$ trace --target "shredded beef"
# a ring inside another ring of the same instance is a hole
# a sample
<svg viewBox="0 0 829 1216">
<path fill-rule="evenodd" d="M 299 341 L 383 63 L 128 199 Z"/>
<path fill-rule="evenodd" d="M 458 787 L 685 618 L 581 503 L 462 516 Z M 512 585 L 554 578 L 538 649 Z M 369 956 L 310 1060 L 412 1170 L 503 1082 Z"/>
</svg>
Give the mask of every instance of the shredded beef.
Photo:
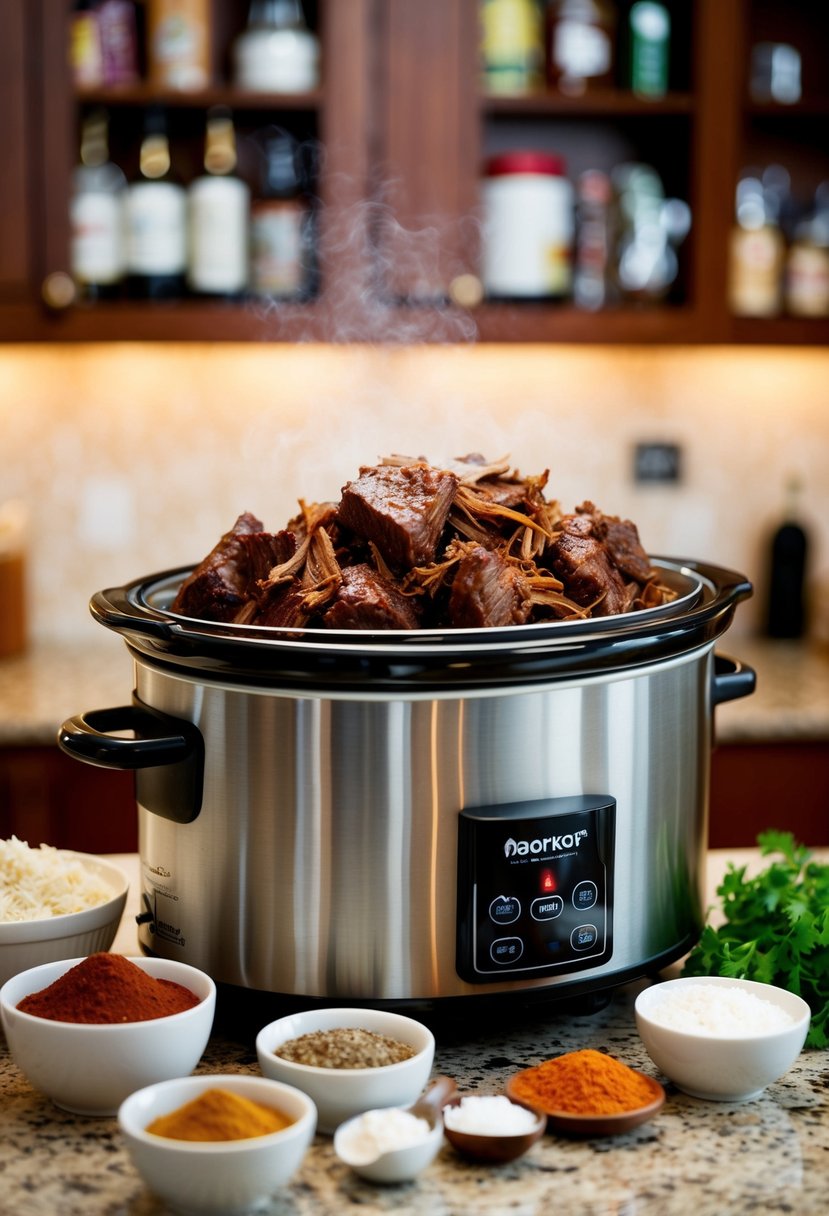
<svg viewBox="0 0 829 1216">
<path fill-rule="evenodd" d="M 477 628 L 522 624 L 526 622 L 531 606 L 528 587 L 518 568 L 499 553 L 475 545 L 460 562 L 452 584 L 449 600 L 449 615 L 452 626 Z"/>
<path fill-rule="evenodd" d="M 361 564 L 345 568 L 342 573 L 342 579 L 334 602 L 325 612 L 322 619 L 325 627 L 332 629 L 389 629 L 412 630 L 420 625 L 412 600 L 404 595 L 391 583 L 367 565 Z"/>
<path fill-rule="evenodd" d="M 611 555 L 601 540 L 595 535 L 593 518 L 582 514 L 564 517 L 560 522 L 558 535 L 550 548 L 550 566 L 563 582 L 570 597 L 578 604 L 591 607 L 594 616 L 603 616 L 625 611 L 630 599 L 624 580 L 612 563 Z"/>
<path fill-rule="evenodd" d="M 407 569 L 433 560 L 458 484 L 455 473 L 433 468 L 423 462 L 399 467 L 381 466 L 361 469 L 359 478 L 343 487 L 337 522 L 366 540 L 374 543 L 387 563 L 398 570 Z"/>
<path fill-rule="evenodd" d="M 601 513 L 593 504 L 588 502 L 577 508 L 577 512 L 589 515 L 593 522 L 594 534 L 605 544 L 613 562 L 622 573 L 641 583 L 649 581 L 654 575 L 649 558 L 641 543 L 637 527 L 633 522 Z"/>
<path fill-rule="evenodd" d="M 488 628 L 554 619 L 570 620 L 609 615 L 668 603 L 675 595 L 650 562 L 633 522 L 605 514 L 589 501 L 565 516 L 557 500 L 544 497 L 549 473 L 523 478 L 504 459 L 488 462 L 476 453 L 437 467 L 422 458 L 392 456 L 360 469 L 359 476 L 344 486 L 340 503 L 300 501 L 300 511 L 281 533 L 268 533 L 255 515 L 243 514 L 181 586 L 172 610 L 199 619 L 282 629 L 413 630 L 423 627 Z"/>
</svg>

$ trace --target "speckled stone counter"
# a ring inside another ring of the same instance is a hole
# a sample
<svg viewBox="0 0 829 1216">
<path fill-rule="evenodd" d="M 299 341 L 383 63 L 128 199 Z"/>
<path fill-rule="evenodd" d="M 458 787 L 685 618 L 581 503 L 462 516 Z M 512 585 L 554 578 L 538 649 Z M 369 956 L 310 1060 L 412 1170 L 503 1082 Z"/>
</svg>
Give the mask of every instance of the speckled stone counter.
<svg viewBox="0 0 829 1216">
<path fill-rule="evenodd" d="M 368 1216 L 395 1211 L 404 1216 L 541 1216 L 555 1212 L 587 1216 L 742 1216 L 761 1211 L 826 1216 L 829 1192 L 829 1052 L 804 1052 L 791 1070 L 758 1099 L 742 1105 L 711 1103 L 687 1097 L 668 1085 L 666 1105 L 653 1121 L 619 1137 L 571 1141 L 548 1133 L 521 1161 L 497 1168 L 466 1164 L 445 1144 L 434 1164 L 413 1183 L 383 1188 L 360 1181 L 335 1159 L 330 1138 L 318 1136 L 297 1174 L 265 1211 L 271 1216 L 335 1216 L 352 1210 Z M 89 1119 L 63 1113 L 29 1087 L 0 1043 L 0 1213 L 7 1216 L 160 1216 L 166 1209 L 147 1192 L 128 1159 L 114 1118 Z M 630 1065 L 659 1076 L 640 1043 L 633 1024 L 633 1001 L 641 983 L 619 990 L 608 1007 L 590 1014 L 537 1007 L 534 1011 L 512 1008 L 497 1019 L 481 1020 L 470 1013 L 461 1020 L 434 1022 L 438 1045 L 434 1070 L 454 1075 L 462 1091 L 498 1091 L 512 1072 L 563 1051 L 587 1047 L 606 1049 Z M 213 1037 L 198 1072 L 258 1072 L 251 1036 L 233 1034 L 233 1027 Z M 135 929 L 126 916 L 115 946 L 131 953 Z M 709 863 L 709 886 L 715 886 L 726 859 L 716 854 Z M 747 853 L 734 856 L 740 863 L 757 857 Z"/>
<path fill-rule="evenodd" d="M 95 644 L 74 645 L 59 643 L 35 644 L 22 656 L 0 660 L 0 745 L 53 745 L 58 727 L 68 716 L 82 711 L 128 703 L 132 689 L 132 663 L 122 638 L 103 633 Z M 757 689 L 752 695 L 720 706 L 716 712 L 716 737 L 720 743 L 774 740 L 829 740 L 829 650 L 803 643 L 725 637 L 720 650 L 757 670 Z"/>
</svg>

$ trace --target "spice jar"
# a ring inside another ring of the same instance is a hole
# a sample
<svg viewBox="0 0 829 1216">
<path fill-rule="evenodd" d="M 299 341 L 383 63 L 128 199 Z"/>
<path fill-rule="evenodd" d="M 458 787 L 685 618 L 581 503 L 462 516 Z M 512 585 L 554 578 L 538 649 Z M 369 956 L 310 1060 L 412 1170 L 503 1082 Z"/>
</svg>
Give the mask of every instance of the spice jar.
<svg viewBox="0 0 829 1216">
<path fill-rule="evenodd" d="M 295 93 L 313 90 L 319 86 L 320 39 L 308 28 L 301 0 L 252 0 L 247 26 L 234 43 L 232 49 L 234 84 L 242 90 L 253 91 Z"/>
<path fill-rule="evenodd" d="M 547 79 L 550 87 L 568 96 L 579 96 L 596 87 L 603 88 L 611 87 L 614 82 L 616 23 L 615 6 L 605 0 L 551 0 L 547 7 L 546 36 L 546 61 Z"/>
<path fill-rule="evenodd" d="M 203 89 L 210 83 L 212 46 L 211 11 L 209 0 L 147 0 L 147 54 L 149 82 L 157 87 L 187 91 Z"/>
<path fill-rule="evenodd" d="M 538 151 L 514 151 L 493 157 L 486 163 L 483 187 L 482 279 L 487 296 L 511 298 L 564 298 L 570 293 L 572 277 L 571 261 L 574 225 L 573 187 L 565 175 L 564 161 L 558 156 Z"/>
<path fill-rule="evenodd" d="M 0 506 L 0 658 L 15 655 L 24 651 L 27 645 L 26 578 L 25 538 L 27 525 L 27 513 L 23 503 L 17 500 L 11 500 Z"/>
<path fill-rule="evenodd" d="M 490 94 L 530 92 L 542 83 L 544 59 L 543 26 L 540 10 L 535 0 L 483 0 L 481 8 L 481 50 L 484 90 Z"/>
</svg>

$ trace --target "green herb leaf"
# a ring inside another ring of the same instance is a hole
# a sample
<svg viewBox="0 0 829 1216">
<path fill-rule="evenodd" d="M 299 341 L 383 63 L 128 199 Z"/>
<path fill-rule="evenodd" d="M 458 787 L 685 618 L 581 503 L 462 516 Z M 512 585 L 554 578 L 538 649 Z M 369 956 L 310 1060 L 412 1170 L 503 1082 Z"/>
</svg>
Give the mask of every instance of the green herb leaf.
<svg viewBox="0 0 829 1216">
<path fill-rule="evenodd" d="M 812 860 L 810 849 L 796 842 L 791 832 L 769 830 L 757 837 L 762 856 L 776 858 L 762 871 L 752 878 L 746 878 L 746 868 L 730 864 L 717 891 L 726 921 L 718 928 L 706 925 L 682 972 L 686 975 L 719 975 L 773 984 L 801 995 L 811 1007 L 812 1017 L 806 1047 L 829 1047 L 829 866 Z"/>
</svg>

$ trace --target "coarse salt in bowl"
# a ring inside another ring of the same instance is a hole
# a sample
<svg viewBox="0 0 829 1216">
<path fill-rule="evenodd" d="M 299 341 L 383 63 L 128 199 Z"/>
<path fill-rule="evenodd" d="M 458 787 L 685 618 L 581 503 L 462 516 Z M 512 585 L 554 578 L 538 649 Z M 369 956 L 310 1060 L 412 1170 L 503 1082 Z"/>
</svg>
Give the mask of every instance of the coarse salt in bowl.
<svg viewBox="0 0 829 1216">
<path fill-rule="evenodd" d="M 470 1160 L 499 1164 L 514 1160 L 523 1155 L 544 1134 L 548 1118 L 544 1113 L 513 1102 L 506 1095 L 492 1094 L 457 1095 L 444 1109 L 444 1129 L 447 1140 L 460 1155 Z"/>
<path fill-rule="evenodd" d="M 173 960 L 140 957 L 129 960 L 153 977 L 178 983 L 195 994 L 199 1003 L 180 1012 L 149 1020 L 117 1023 L 84 1023 L 52 1020 L 19 1010 L 17 1006 L 28 995 L 42 991 L 83 960 L 79 958 L 48 963 L 25 971 L 9 979 L 0 990 L 0 1016 L 12 1059 L 33 1087 L 50 1097 L 56 1105 L 71 1112 L 95 1116 L 114 1115 L 127 1094 L 151 1083 L 187 1075 L 195 1068 L 208 1042 L 215 1010 L 216 988 L 212 978 L 192 966 Z"/>
<path fill-rule="evenodd" d="M 367 1008 L 336 1007 L 297 1012 L 272 1022 L 261 1029 L 256 1038 L 256 1050 L 261 1071 L 266 1076 L 301 1089 L 312 1098 L 318 1108 L 318 1130 L 331 1134 L 345 1120 L 374 1108 L 410 1105 L 419 1097 L 430 1076 L 435 1050 L 434 1036 L 425 1025 L 401 1014 Z M 310 1033 L 338 1028 L 360 1028 L 408 1045 L 415 1053 L 408 1058 L 388 1065 L 357 1068 L 330 1068 L 299 1063 L 279 1057 L 276 1052 L 283 1044 Z"/>
<path fill-rule="evenodd" d="M 765 1087 L 782 1076 L 800 1055 L 808 1031 L 811 1013 L 808 1004 L 798 996 L 774 985 L 723 977 L 684 977 L 659 983 L 640 992 L 634 1005 L 638 1032 L 653 1063 L 683 1091 L 695 1097 L 724 1101 L 747 1101 L 760 1095 Z"/>
</svg>

